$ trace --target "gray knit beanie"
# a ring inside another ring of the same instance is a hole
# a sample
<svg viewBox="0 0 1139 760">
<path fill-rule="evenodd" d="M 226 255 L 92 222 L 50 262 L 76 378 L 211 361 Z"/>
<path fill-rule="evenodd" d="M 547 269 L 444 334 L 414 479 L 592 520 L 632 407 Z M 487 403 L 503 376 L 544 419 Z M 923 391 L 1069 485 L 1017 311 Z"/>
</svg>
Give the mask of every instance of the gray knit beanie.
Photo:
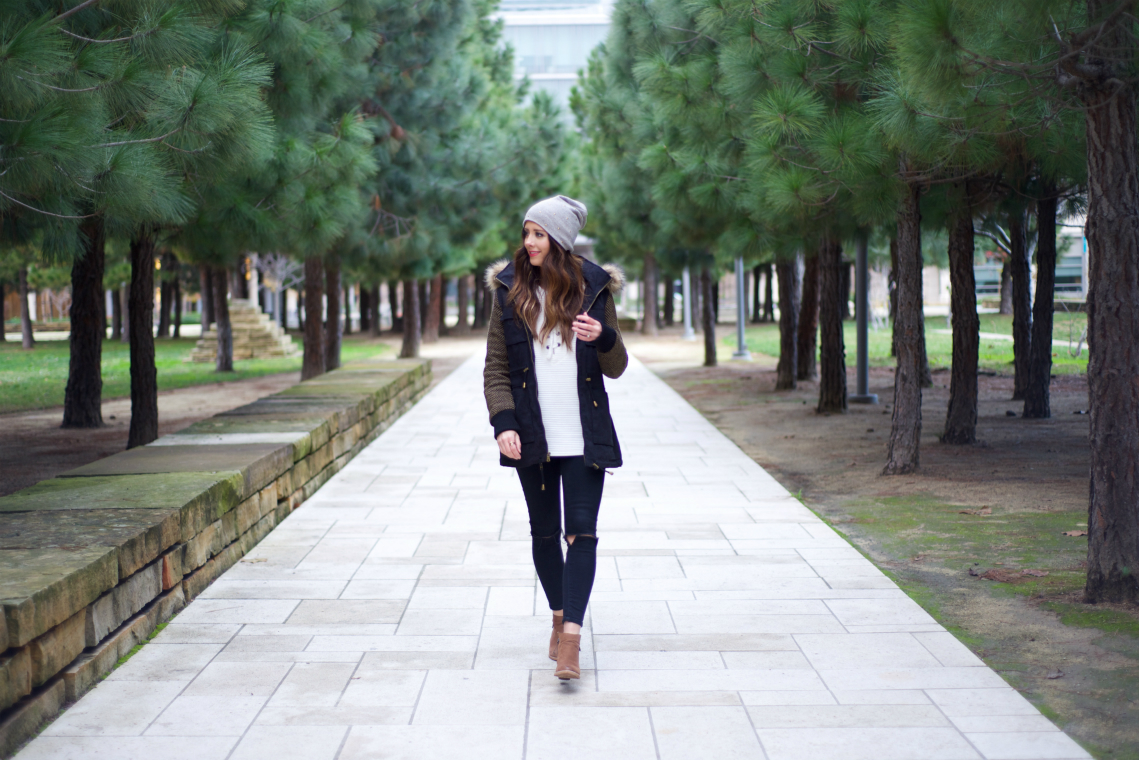
<svg viewBox="0 0 1139 760">
<path fill-rule="evenodd" d="M 559 195 L 537 202 L 527 212 L 523 222 L 531 221 L 541 226 L 558 244 L 565 252 L 572 252 L 575 239 L 587 220 L 587 207 L 582 203 L 563 195 Z"/>
</svg>

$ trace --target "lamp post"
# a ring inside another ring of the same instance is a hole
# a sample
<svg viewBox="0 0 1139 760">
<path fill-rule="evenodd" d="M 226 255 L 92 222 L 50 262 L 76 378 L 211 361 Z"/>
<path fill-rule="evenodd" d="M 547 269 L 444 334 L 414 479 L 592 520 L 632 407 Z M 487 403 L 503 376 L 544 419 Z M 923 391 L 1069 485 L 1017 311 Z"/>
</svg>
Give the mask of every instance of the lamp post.
<svg viewBox="0 0 1139 760">
<path fill-rule="evenodd" d="M 685 266 L 682 272 L 683 310 L 684 331 L 683 336 L 683 340 L 695 340 L 695 333 L 693 327 L 692 302 L 692 294 L 691 279 L 689 267 Z"/>
<path fill-rule="evenodd" d="M 735 360 L 751 361 L 750 353 L 746 346 L 745 330 L 746 318 L 746 292 L 743 257 L 736 258 L 735 268 L 737 299 L 737 348 L 731 357 Z"/>
<path fill-rule="evenodd" d="M 857 393 L 848 397 L 848 402 L 853 403 L 878 404 L 878 395 L 869 393 L 868 386 L 868 333 L 869 299 L 868 264 L 868 238 L 866 232 L 861 231 L 856 242 L 856 323 L 857 347 Z"/>
</svg>

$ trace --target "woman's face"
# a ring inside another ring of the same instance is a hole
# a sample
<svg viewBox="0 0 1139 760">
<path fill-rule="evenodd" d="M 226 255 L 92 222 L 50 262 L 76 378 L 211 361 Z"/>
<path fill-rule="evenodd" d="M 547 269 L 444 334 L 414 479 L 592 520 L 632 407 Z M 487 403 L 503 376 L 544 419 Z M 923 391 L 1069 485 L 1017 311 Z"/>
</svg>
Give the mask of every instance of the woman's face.
<svg viewBox="0 0 1139 760">
<path fill-rule="evenodd" d="M 541 267 L 550 250 L 550 240 L 545 230 L 537 224 L 528 220 L 524 225 L 524 246 L 527 251 L 530 263 L 534 266 Z"/>
</svg>

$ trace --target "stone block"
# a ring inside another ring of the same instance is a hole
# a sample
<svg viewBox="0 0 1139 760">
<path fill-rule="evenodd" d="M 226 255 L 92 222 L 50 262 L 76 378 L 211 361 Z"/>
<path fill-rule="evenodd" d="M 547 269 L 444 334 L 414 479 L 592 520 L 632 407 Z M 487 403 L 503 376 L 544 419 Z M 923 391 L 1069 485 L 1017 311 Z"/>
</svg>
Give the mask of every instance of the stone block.
<svg viewBox="0 0 1139 760">
<path fill-rule="evenodd" d="M 32 691 L 32 676 L 30 650 L 26 647 L 17 649 L 7 652 L 5 656 L 0 657 L 0 711 L 5 710 Z"/>
<path fill-rule="evenodd" d="M 159 509 L 68 509 L 64 520 L 59 510 L 38 509 L 22 512 L 9 511 L 4 513 L 5 535 L 0 538 L 0 551 L 12 549 L 63 549 L 69 552 L 78 547 L 118 547 L 119 576 L 128 576 L 155 559 L 161 552 L 179 540 L 179 507 L 169 506 Z M 75 479 L 60 479 L 65 483 L 73 483 Z"/>
<path fill-rule="evenodd" d="M 209 525 L 183 545 L 181 561 L 182 572 L 186 574 L 203 566 L 213 554 L 213 549 L 221 523 L 217 520 Z"/>
<path fill-rule="evenodd" d="M 0 588 L 2 592 L 9 647 L 20 647 L 84 610 L 87 606 L 118 582 L 117 548 L 98 546 L 65 551 L 54 548 L 0 550 Z"/>
<path fill-rule="evenodd" d="M 107 636 L 117 625 L 114 620 L 114 607 L 113 592 L 109 592 L 85 608 L 85 643 L 87 647 L 95 646 Z"/>
<path fill-rule="evenodd" d="M 199 501 L 219 501 L 234 497 L 234 483 L 232 479 L 237 473 L 235 467 L 228 467 L 219 472 L 174 472 L 162 474 L 143 474 L 111 475 L 76 478 L 69 473 L 59 478 L 47 480 L 0 499 L 0 513 L 20 512 L 116 509 L 120 510 L 143 509 L 180 509 Z"/>
<path fill-rule="evenodd" d="M 35 735 L 44 724 L 56 716 L 66 701 L 66 690 L 63 680 L 59 678 L 50 682 L 19 703 L 0 720 L 0 757 L 11 757 L 23 743 Z"/>
<path fill-rule="evenodd" d="M 262 491 L 260 495 L 259 512 L 260 517 L 263 517 L 274 510 L 278 503 L 278 486 L 279 480 Z"/>
<path fill-rule="evenodd" d="M 181 548 L 176 548 L 163 555 L 161 559 L 162 587 L 164 592 L 176 587 L 180 587 L 180 583 L 183 576 L 181 559 L 182 555 Z"/>
<path fill-rule="evenodd" d="M 155 562 L 119 584 L 112 592 L 114 603 L 115 627 L 141 610 L 158 596 L 162 591 L 162 562 Z"/>
<path fill-rule="evenodd" d="M 136 474 L 225 472 L 237 470 L 242 473 L 244 485 L 240 496 L 244 498 L 263 487 L 286 470 L 293 460 L 292 444 L 262 444 L 142 446 L 105 458 L 68 472 L 61 477 L 79 477 Z"/>
<path fill-rule="evenodd" d="M 127 620 L 97 646 L 89 648 L 61 673 L 66 688 L 67 700 L 71 702 L 79 698 L 115 668 L 116 663 L 136 645 L 146 640 L 160 623 L 169 619 L 186 605 L 180 584 L 173 590 L 162 595 L 146 608 Z"/>
<path fill-rule="evenodd" d="M 238 518 L 237 511 L 234 510 L 221 517 L 220 524 L 220 528 L 217 534 L 217 540 L 212 548 L 211 556 L 216 555 L 227 546 L 235 541 L 240 534 L 238 526 Z"/>
<path fill-rule="evenodd" d="M 85 647 L 85 611 L 81 611 L 32 641 L 28 646 L 31 657 L 31 673 L 33 686 L 38 686 L 49 680 L 81 654 Z"/>
<path fill-rule="evenodd" d="M 258 492 L 255 496 L 242 503 L 235 512 L 236 528 L 238 534 L 242 534 L 255 524 L 261 517 L 261 510 L 263 490 Z"/>
<path fill-rule="evenodd" d="M 135 538 L 120 544 L 119 559 L 119 577 L 125 577 L 133 574 L 152 562 L 163 552 L 180 541 L 181 537 L 180 510 L 171 510 L 164 513 L 162 519 L 146 531 Z"/>
<path fill-rule="evenodd" d="M 296 464 L 294 467 L 277 479 L 274 484 L 279 495 L 279 499 L 287 498 L 287 496 L 296 490 L 293 486 L 296 470 Z"/>
</svg>

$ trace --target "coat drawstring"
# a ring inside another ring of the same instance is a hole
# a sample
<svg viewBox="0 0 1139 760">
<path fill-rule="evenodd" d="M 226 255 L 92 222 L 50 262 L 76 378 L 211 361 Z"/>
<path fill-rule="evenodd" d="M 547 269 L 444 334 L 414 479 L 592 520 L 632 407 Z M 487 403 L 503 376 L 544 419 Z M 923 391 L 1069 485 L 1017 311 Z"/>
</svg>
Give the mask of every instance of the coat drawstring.
<svg viewBox="0 0 1139 760">
<path fill-rule="evenodd" d="M 544 477 L 544 463 L 539 463 L 541 483 L 541 490 L 545 492 L 546 488 Z"/>
</svg>

